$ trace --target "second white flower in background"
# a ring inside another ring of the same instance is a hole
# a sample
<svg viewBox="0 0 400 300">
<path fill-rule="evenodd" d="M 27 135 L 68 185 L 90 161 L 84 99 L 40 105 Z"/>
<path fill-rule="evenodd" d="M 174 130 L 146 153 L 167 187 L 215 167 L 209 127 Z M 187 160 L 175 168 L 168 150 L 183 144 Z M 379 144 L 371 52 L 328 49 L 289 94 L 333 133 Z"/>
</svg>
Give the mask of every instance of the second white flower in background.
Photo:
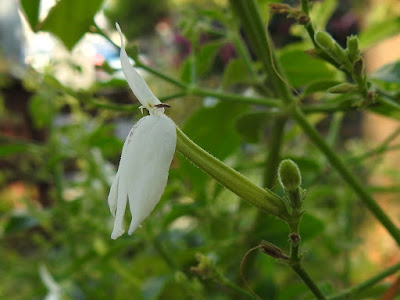
<svg viewBox="0 0 400 300">
<path fill-rule="evenodd" d="M 164 114 L 163 104 L 153 94 L 143 79 L 132 66 L 125 51 L 120 26 L 116 24 L 121 40 L 121 49 L 120 56 L 123 72 L 131 89 L 144 108 L 151 114 L 142 118 L 133 126 L 125 141 L 118 170 L 111 187 L 108 199 L 111 213 L 115 218 L 114 227 L 111 238 L 116 239 L 124 233 L 124 216 L 128 200 L 132 218 L 128 233 L 132 234 L 152 211 L 161 198 L 167 183 L 170 165 L 175 151 L 176 143 L 176 130 L 174 122 Z"/>
</svg>

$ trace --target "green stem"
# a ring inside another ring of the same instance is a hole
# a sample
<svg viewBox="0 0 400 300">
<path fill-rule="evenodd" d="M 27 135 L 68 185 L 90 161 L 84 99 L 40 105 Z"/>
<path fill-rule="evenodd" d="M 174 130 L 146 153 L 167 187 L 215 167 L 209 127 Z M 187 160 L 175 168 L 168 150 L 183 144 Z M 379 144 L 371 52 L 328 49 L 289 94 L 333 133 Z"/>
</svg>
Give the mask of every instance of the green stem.
<svg viewBox="0 0 400 300">
<path fill-rule="evenodd" d="M 383 279 L 395 273 L 400 270 L 400 263 L 396 263 L 398 264 L 392 266 L 380 273 L 375 275 L 363 282 L 356 285 L 337 294 L 328 297 L 329 300 L 351 299 L 352 298 L 357 294 L 371 287 Z"/>
<path fill-rule="evenodd" d="M 284 129 L 287 119 L 286 117 L 281 116 L 277 116 L 273 121 L 270 137 L 268 140 L 268 147 L 269 151 L 267 159 L 265 164 L 264 171 L 264 188 L 273 188 L 276 178 L 277 170 L 279 165 L 281 148 L 283 140 L 284 133 Z"/>
<path fill-rule="evenodd" d="M 345 106 L 341 104 L 331 103 L 321 103 L 323 104 L 318 104 L 304 105 L 303 104 L 301 108 L 303 112 L 307 114 L 318 113 L 328 113 L 342 111 L 347 111 L 354 110 L 356 109 L 350 106 Z"/>
<path fill-rule="evenodd" d="M 170 100 L 183 97 L 187 95 L 187 93 L 185 92 L 177 92 L 179 93 L 172 94 L 167 96 L 161 97 L 159 99 L 161 102 L 165 102 Z"/>
<path fill-rule="evenodd" d="M 302 264 L 291 264 L 292 269 L 294 270 L 307 286 L 317 299 L 321 300 L 325 300 L 326 298 L 322 293 L 318 287 L 305 270 L 301 265 Z"/>
<path fill-rule="evenodd" d="M 305 25 L 304 25 L 314 46 L 314 47 L 318 49 L 319 47 L 315 41 L 314 37 L 315 33 L 315 32 L 310 19 L 310 21 Z M 303 13 L 309 17 L 309 11 L 308 0 L 301 0 L 301 8 Z"/>
<path fill-rule="evenodd" d="M 299 125 L 312 141 L 328 159 L 331 164 L 339 173 L 355 192 L 371 212 L 380 222 L 392 236 L 398 245 L 400 245 L 400 231 L 373 199 L 366 188 L 361 183 L 350 171 L 343 161 L 328 145 L 306 118 L 299 108 L 297 108 L 292 111 L 292 115 Z"/>
<path fill-rule="evenodd" d="M 325 300 L 326 298 L 318 287 L 314 281 L 307 272 L 302 265 L 302 259 L 299 253 L 299 248 L 301 239 L 299 229 L 302 214 L 301 203 L 300 205 L 292 206 L 293 209 L 291 222 L 289 223 L 290 231 L 291 233 L 289 237 L 290 245 L 290 254 L 289 265 L 298 275 L 301 279 L 307 286 L 317 299 Z M 296 192 L 291 195 L 297 197 L 300 192 L 300 188 L 299 187 Z M 296 202 L 295 199 L 290 199 L 292 203 Z M 290 237 L 293 235 L 298 237 L 295 239 Z"/>
<path fill-rule="evenodd" d="M 163 73 L 146 65 L 139 61 L 135 61 L 135 66 L 147 71 L 148 72 L 158 77 L 163 80 L 168 82 L 182 89 L 187 89 L 187 86 L 183 83 L 174 78 Z"/>
<path fill-rule="evenodd" d="M 367 158 L 368 158 L 385 153 L 392 148 L 388 145 L 399 135 L 400 135 L 400 127 L 399 127 L 379 145 L 373 149 L 366 152 L 365 153 L 355 157 L 351 158 L 350 157 L 350 162 L 355 162 L 357 163 L 362 161 Z"/>
<path fill-rule="evenodd" d="M 255 296 L 246 290 L 240 287 L 224 276 L 222 273 L 218 272 L 217 275 L 218 280 L 224 285 L 230 288 L 247 296 L 253 299 L 257 299 Z"/>
<path fill-rule="evenodd" d="M 233 192 L 240 197 L 259 209 L 267 213 L 283 219 L 287 219 L 288 215 L 286 207 L 282 199 L 278 196 L 269 190 L 261 188 L 233 169 L 223 163 L 200 147 L 191 140 L 177 127 L 177 150 L 197 166 L 220 183 L 222 185 Z"/>
<path fill-rule="evenodd" d="M 257 73 L 254 69 L 252 60 L 249 52 L 245 45 L 245 43 L 241 35 L 240 34 L 240 30 L 238 29 L 232 33 L 232 39 L 236 47 L 246 66 L 249 71 L 252 78 L 257 85 L 263 92 L 266 96 L 267 95 L 271 94 L 271 90 L 264 83 L 261 79 L 260 81 Z"/>
<path fill-rule="evenodd" d="M 279 62 L 276 58 L 272 45 L 269 41 L 268 33 L 265 30 L 265 25 L 264 25 L 255 1 L 253 0 L 230 0 L 230 3 L 240 20 L 243 28 L 247 34 L 257 56 L 259 58 L 263 65 L 264 70 L 268 76 L 268 78 L 272 83 L 277 94 L 285 103 L 292 103 L 295 99 L 292 98 L 291 93 L 286 83 L 281 79 L 280 75 L 282 76 L 283 72 Z"/>
<path fill-rule="evenodd" d="M 333 115 L 330 125 L 326 140 L 328 145 L 331 147 L 334 147 L 337 141 L 338 136 L 342 122 L 344 116 L 342 112 L 338 112 Z"/>
<path fill-rule="evenodd" d="M 278 107 L 279 105 L 278 99 L 270 98 L 266 98 L 250 97 L 234 94 L 227 93 L 223 92 L 219 92 L 211 90 L 199 88 L 193 88 L 189 90 L 190 94 L 198 96 L 208 96 L 218 98 L 222 100 L 228 101 L 245 103 L 252 104 L 268 106 L 273 107 Z"/>
<path fill-rule="evenodd" d="M 309 16 L 309 13 L 308 0 L 301 0 L 301 4 L 302 12 L 308 16 Z"/>
<path fill-rule="evenodd" d="M 188 87 L 183 83 L 171 77 L 152 68 L 147 66 L 139 61 L 135 59 L 135 66 L 141 68 L 158 77 L 180 88 L 185 89 Z M 112 40 L 110 38 L 96 23 L 94 26 L 93 32 L 98 34 L 102 36 L 108 41 L 115 47 L 120 50 L 120 46 L 118 45 Z"/>
</svg>

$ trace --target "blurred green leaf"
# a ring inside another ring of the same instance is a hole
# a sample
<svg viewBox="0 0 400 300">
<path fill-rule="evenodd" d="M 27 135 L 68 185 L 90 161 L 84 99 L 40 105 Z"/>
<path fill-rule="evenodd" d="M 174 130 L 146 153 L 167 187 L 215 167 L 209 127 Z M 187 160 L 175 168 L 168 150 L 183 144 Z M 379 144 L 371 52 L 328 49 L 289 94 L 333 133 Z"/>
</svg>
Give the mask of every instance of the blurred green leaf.
<svg viewBox="0 0 400 300">
<path fill-rule="evenodd" d="M 302 95 L 305 96 L 312 94 L 316 92 L 324 92 L 331 87 L 340 84 L 340 81 L 330 80 L 323 80 L 319 81 L 316 81 L 312 82 L 305 87 L 303 92 Z"/>
<path fill-rule="evenodd" d="M 196 58 L 197 75 L 201 76 L 205 75 L 213 66 L 213 63 L 217 54 L 218 50 L 220 49 L 222 45 L 222 41 L 213 41 L 206 44 L 201 47 L 200 52 Z"/>
<path fill-rule="evenodd" d="M 261 140 L 261 136 L 262 132 L 266 125 L 273 115 L 270 111 L 257 111 L 253 112 L 246 113 L 240 116 L 237 120 L 235 126 L 236 129 L 244 141 L 251 143 L 257 143 Z"/>
<path fill-rule="evenodd" d="M 368 106 L 368 109 L 373 112 L 392 118 L 400 120 L 400 104 L 394 101 L 387 98 L 386 97 L 385 102 L 380 102 L 374 105 L 372 105 Z"/>
<path fill-rule="evenodd" d="M 287 243 L 288 228 L 286 224 L 280 220 L 270 216 L 266 215 L 263 219 L 263 231 L 259 232 L 259 236 L 275 244 L 280 247 L 286 247 Z M 302 241 L 305 241 L 311 239 L 322 232 L 325 227 L 324 223 L 319 219 L 311 214 L 307 212 L 303 215 L 301 222 L 300 229 L 300 233 Z"/>
<path fill-rule="evenodd" d="M 35 32 L 38 31 L 36 27 L 39 21 L 39 16 L 40 0 L 20 0 L 20 3 L 28 22 L 32 30 Z"/>
<path fill-rule="evenodd" d="M 313 4 L 310 11 L 310 17 L 313 23 L 315 29 L 320 29 L 326 28 L 326 26 L 329 20 L 335 11 L 337 6 L 338 5 L 337 0 L 324 0 L 326 1 L 312 3 Z"/>
<path fill-rule="evenodd" d="M 400 61 L 396 61 L 385 65 L 380 68 L 368 76 L 372 79 L 375 79 L 387 82 L 395 83 L 400 84 Z"/>
<path fill-rule="evenodd" d="M 303 51 L 295 50 L 289 50 L 287 51 L 280 51 L 280 60 L 284 71 L 287 76 L 289 82 L 292 86 L 296 88 L 301 87 L 314 81 L 329 80 L 334 80 L 338 79 L 338 72 L 327 63 L 319 59 L 311 57 Z"/>
<path fill-rule="evenodd" d="M 168 277 L 164 276 L 159 276 L 155 277 L 151 277 L 147 279 L 142 287 L 142 295 L 144 299 L 149 300 L 158 299 L 158 298 L 167 282 Z"/>
<path fill-rule="evenodd" d="M 182 216 L 191 214 L 199 208 L 200 204 L 199 202 L 195 202 L 193 203 L 187 203 L 181 204 L 183 203 L 177 203 L 173 205 L 171 211 L 163 217 L 163 227 L 165 228 L 171 223 L 175 220 Z"/>
<path fill-rule="evenodd" d="M 180 70 L 180 80 L 184 83 L 189 84 L 191 81 L 191 71 L 192 65 L 191 67 L 192 62 L 191 57 L 187 57 L 185 61 L 182 64 Z"/>
<path fill-rule="evenodd" d="M 38 225 L 40 223 L 34 218 L 29 216 L 23 215 L 15 215 L 10 217 L 4 228 L 4 232 L 5 234 L 9 234 L 27 230 Z"/>
<path fill-rule="evenodd" d="M 113 157 L 118 154 L 121 150 L 123 145 L 123 142 L 117 138 L 112 134 L 113 127 L 109 125 L 100 126 L 91 133 L 88 140 L 88 144 L 94 147 L 101 149 L 102 153 L 106 158 Z"/>
<path fill-rule="evenodd" d="M 52 117 L 53 110 L 51 101 L 49 101 L 48 97 L 44 95 L 36 94 L 31 99 L 29 103 L 29 107 L 33 120 L 33 122 L 36 128 L 41 129 L 50 124 L 51 121 L 53 116 Z"/>
<path fill-rule="evenodd" d="M 195 112 L 186 122 L 183 127 L 183 131 L 195 142 L 213 155 L 222 160 L 226 159 L 230 154 L 234 153 L 240 144 L 240 139 L 234 128 L 236 118 L 248 108 L 242 104 L 221 102 L 212 107 L 204 107 Z M 207 175 L 187 161 L 184 157 L 181 157 L 181 170 L 186 174 L 185 178 L 190 178 L 193 184 L 193 188 L 199 191 L 203 191 L 204 184 L 208 177 Z"/>
<path fill-rule="evenodd" d="M 88 0 L 84 1 L 78 0 L 59 0 L 56 4 L 50 11 L 46 18 L 42 23 L 40 29 L 41 30 L 50 32 L 60 38 L 60 39 L 70 51 L 89 29 L 89 28 L 93 23 L 94 16 L 101 6 L 103 0 Z"/>
<path fill-rule="evenodd" d="M 224 71 L 223 77 L 222 80 L 222 87 L 225 89 L 230 86 L 236 84 L 240 83 L 244 83 L 248 81 L 250 75 L 246 65 L 242 59 L 232 59 L 226 67 Z"/>
<path fill-rule="evenodd" d="M 0 157 L 5 156 L 16 153 L 22 152 L 26 150 L 29 147 L 28 144 L 15 143 L 17 144 L 1 145 L 0 146 Z"/>
<path fill-rule="evenodd" d="M 400 17 L 396 17 L 394 18 L 388 19 L 378 23 L 376 23 L 368 27 L 360 33 L 359 38 L 359 46 L 361 50 L 365 50 L 370 47 L 382 40 L 390 37 L 396 34 L 400 33 Z"/>
<path fill-rule="evenodd" d="M 235 130 L 234 125 L 237 117 L 249 108 L 242 104 L 220 102 L 212 107 L 204 107 L 194 113 L 186 122 L 183 127 L 184 132 L 195 142 L 218 158 L 222 160 L 224 159 L 234 152 L 241 142 Z"/>
</svg>

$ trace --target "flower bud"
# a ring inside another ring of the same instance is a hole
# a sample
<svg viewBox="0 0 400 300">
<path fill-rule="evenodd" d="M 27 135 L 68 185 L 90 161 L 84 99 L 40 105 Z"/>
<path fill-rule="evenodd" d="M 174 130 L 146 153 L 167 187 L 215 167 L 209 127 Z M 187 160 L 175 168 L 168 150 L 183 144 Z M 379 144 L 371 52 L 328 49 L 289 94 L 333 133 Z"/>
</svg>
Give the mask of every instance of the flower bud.
<svg viewBox="0 0 400 300">
<path fill-rule="evenodd" d="M 282 187 L 290 192 L 291 191 L 295 191 L 300 187 L 301 183 L 301 174 L 299 169 L 296 163 L 289 159 L 286 159 L 281 162 L 278 169 L 278 178 L 280 183 Z"/>
<path fill-rule="evenodd" d="M 327 32 L 323 31 L 317 31 L 314 36 L 315 40 L 319 47 L 329 52 L 331 52 L 334 50 L 335 46 L 335 42 L 333 39 Z"/>
<path fill-rule="evenodd" d="M 269 242 L 266 241 L 262 241 L 260 246 L 262 246 L 260 248 L 263 253 L 272 257 L 278 259 L 288 260 L 289 258 L 282 250 L 273 244 Z"/>
<path fill-rule="evenodd" d="M 347 50 L 348 56 L 351 62 L 352 62 L 356 61 L 359 57 L 360 56 L 359 43 L 357 36 L 352 35 L 347 38 Z"/>
<path fill-rule="evenodd" d="M 364 68 L 364 61 L 361 57 L 354 63 L 353 67 L 353 71 L 356 76 L 361 77 L 363 76 Z"/>
<path fill-rule="evenodd" d="M 328 89 L 327 92 L 332 93 L 339 93 L 337 94 L 347 93 L 355 91 L 357 91 L 358 87 L 355 85 L 347 83 L 342 83 L 338 85 L 336 85 Z"/>
</svg>

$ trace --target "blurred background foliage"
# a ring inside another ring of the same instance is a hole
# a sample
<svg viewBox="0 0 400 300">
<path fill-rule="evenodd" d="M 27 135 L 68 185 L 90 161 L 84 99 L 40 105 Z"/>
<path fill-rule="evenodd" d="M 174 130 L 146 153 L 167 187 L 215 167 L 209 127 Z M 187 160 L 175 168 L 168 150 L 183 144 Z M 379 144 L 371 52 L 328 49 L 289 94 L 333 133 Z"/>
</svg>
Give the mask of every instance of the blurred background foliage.
<svg viewBox="0 0 400 300">
<path fill-rule="evenodd" d="M 115 241 L 110 239 L 113 221 L 106 200 L 119 159 L 124 137 L 140 115 L 137 102 L 121 74 L 118 64 L 118 49 L 109 41 L 117 41 L 113 23 L 119 22 L 128 41 L 130 54 L 137 54 L 146 65 L 193 86 L 252 96 L 271 95 L 271 88 L 252 52 L 246 52 L 247 43 L 226 1 L 165 0 L 161 1 L 145 0 L 63 0 L 56 2 L 37 0 L 6 1 L 2 0 L 4 18 L 0 17 L 1 56 L 0 61 L 0 277 L 0 299 L 7 299 L 206 299 L 249 299 L 240 277 L 239 266 L 245 252 L 264 238 L 287 251 L 288 229 L 284 223 L 270 216 L 262 215 L 211 179 L 177 153 L 173 161 L 167 188 L 160 202 L 141 229 L 131 236 L 125 235 Z M 311 145 L 294 123 L 287 125 L 282 155 L 297 162 L 303 174 L 303 187 L 309 190 L 301 230 L 305 261 L 310 272 L 326 293 L 349 286 L 396 262 L 398 251 L 390 239 L 383 245 L 371 244 L 368 233 L 369 218 L 364 207 L 328 164 L 324 156 Z M 328 88 L 344 80 L 346 75 L 320 59 L 307 54 L 312 45 L 303 28 L 284 16 L 270 16 L 270 29 L 288 80 L 302 95 L 304 103 L 342 103 L 349 111 L 311 114 L 310 118 L 327 140 L 365 182 L 377 171 L 399 183 L 398 170 L 394 164 L 382 164 L 382 155 L 399 146 L 377 145 L 363 138 L 361 127 L 364 111 L 350 107 L 349 103 L 358 99 L 322 93 Z M 196 143 L 258 184 L 262 184 L 270 130 L 269 118 L 275 111 L 262 106 L 222 101 L 211 94 L 203 97 L 188 95 L 178 97 L 179 89 L 148 72 L 142 73 L 158 98 L 174 96 L 168 113 Z M 325 0 L 313 2 L 311 14 L 315 28 L 328 30 L 342 45 L 349 34 L 359 34 L 363 51 L 400 31 L 400 9 L 397 1 L 384 1 L 366 6 L 350 1 Z M 311 299 L 309 291 L 287 267 L 260 253 L 254 253 L 246 262 L 246 278 L 262 299 Z M 369 76 L 374 83 L 388 93 L 399 95 L 400 63 L 394 61 Z M 383 282 L 354 299 L 376 299 L 388 288 L 388 282 Z M 397 197 L 400 191 L 398 185 L 371 185 L 371 190 Z M 369 108 L 389 118 L 399 119 L 399 113 L 391 107 L 379 106 Z M 258 0 L 261 11 L 268 20 L 268 4 L 275 1 Z M 276 184 L 274 191 L 283 193 Z M 293 6 L 297 1 L 286 1 Z"/>
</svg>

